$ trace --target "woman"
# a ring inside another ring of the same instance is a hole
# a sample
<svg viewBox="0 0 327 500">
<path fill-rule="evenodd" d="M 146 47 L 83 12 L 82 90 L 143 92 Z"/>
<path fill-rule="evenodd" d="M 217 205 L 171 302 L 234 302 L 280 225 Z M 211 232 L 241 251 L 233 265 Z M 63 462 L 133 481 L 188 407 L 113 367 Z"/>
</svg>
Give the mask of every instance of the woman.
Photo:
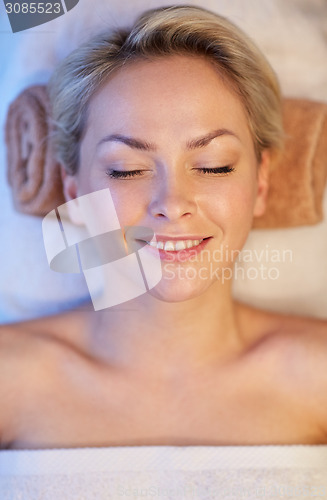
<svg viewBox="0 0 327 500">
<path fill-rule="evenodd" d="M 137 445 L 207 445 L 318 444 L 327 443 L 326 321 L 270 314 L 233 301 L 230 280 L 223 280 L 223 270 L 233 268 L 233 259 L 245 242 L 254 218 L 264 213 L 270 160 L 281 149 L 282 135 L 279 88 L 273 72 L 261 53 L 244 34 L 226 20 L 198 7 L 181 6 L 152 10 L 141 16 L 130 30 L 101 35 L 74 52 L 60 65 L 50 84 L 58 157 L 62 165 L 64 190 L 72 221 L 78 223 L 78 200 L 85 195 L 109 188 L 120 226 L 145 227 L 155 233 L 152 241 L 134 239 L 133 244 L 160 258 L 162 277 L 152 289 L 126 302 L 94 312 L 91 307 L 2 328 L 1 335 L 1 420 L 1 441 L 3 449 Z M 219 249 L 225 260 L 216 262 L 213 256 Z M 108 214 L 98 211 L 98 217 L 104 221 Z"/>
</svg>

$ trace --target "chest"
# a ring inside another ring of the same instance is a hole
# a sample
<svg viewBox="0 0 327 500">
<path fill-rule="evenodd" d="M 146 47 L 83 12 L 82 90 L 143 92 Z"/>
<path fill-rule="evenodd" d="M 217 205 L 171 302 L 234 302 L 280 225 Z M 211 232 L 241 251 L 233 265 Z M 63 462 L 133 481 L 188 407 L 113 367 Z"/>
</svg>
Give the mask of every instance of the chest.
<svg viewBox="0 0 327 500">
<path fill-rule="evenodd" d="M 20 401 L 13 423 L 11 449 L 65 447 L 167 445 L 175 446 L 198 445 L 249 445 L 272 444 L 317 444 L 322 442 L 319 430 L 301 397 L 281 382 L 271 366 L 266 362 L 264 370 L 250 365 L 224 371 L 194 380 L 181 381 L 173 388 L 151 380 L 140 381 L 96 374 L 83 366 L 49 376 L 38 390 L 30 389 Z"/>
</svg>

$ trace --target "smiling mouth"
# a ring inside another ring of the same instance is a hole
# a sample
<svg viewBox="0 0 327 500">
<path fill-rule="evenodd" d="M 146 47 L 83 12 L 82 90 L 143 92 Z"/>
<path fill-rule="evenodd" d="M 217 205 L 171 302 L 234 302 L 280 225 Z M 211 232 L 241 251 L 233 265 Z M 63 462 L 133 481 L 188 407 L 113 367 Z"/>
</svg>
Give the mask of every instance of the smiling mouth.
<svg viewBox="0 0 327 500">
<path fill-rule="evenodd" d="M 198 246 L 205 240 L 209 239 L 209 237 L 206 238 L 198 239 L 174 240 L 160 241 L 161 240 L 155 241 L 146 241 L 146 243 L 155 248 L 166 251 L 179 251 L 188 249 L 193 248 Z"/>
</svg>

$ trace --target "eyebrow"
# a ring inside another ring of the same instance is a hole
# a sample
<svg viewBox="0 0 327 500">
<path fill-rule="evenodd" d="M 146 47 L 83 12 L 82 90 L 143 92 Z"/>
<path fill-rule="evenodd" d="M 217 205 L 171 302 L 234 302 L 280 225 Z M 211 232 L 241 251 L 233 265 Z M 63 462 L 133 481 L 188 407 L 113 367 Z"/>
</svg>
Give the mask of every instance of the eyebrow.
<svg viewBox="0 0 327 500">
<path fill-rule="evenodd" d="M 119 134 L 111 134 L 101 139 L 97 145 L 97 147 L 106 142 L 120 142 L 130 147 L 130 148 L 150 152 L 156 152 L 158 148 L 155 144 L 132 137 Z M 186 150 L 193 150 L 199 148 L 205 147 L 214 139 L 221 136 L 227 135 L 235 137 L 240 140 L 236 134 L 230 130 L 222 128 L 212 131 L 205 135 L 191 140 L 186 143 Z"/>
</svg>

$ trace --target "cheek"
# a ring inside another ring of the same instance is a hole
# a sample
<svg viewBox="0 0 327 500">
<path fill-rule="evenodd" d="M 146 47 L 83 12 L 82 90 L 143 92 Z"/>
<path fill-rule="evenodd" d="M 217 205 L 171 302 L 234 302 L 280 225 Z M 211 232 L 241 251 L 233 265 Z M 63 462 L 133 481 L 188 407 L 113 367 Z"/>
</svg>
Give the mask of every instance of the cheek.
<svg viewBox="0 0 327 500">
<path fill-rule="evenodd" d="M 255 201 L 255 186 L 244 183 L 245 184 L 240 184 L 235 187 L 234 188 L 230 196 L 230 204 L 231 210 L 236 219 L 244 220 L 248 219 L 252 220 Z"/>
<path fill-rule="evenodd" d="M 236 182 L 230 182 L 215 186 L 208 192 L 206 194 L 207 205 L 212 207 L 214 212 L 227 218 L 231 217 L 234 219 L 243 218 L 247 216 L 252 216 L 255 202 L 256 186 L 256 182 L 254 178 L 251 182 L 241 179 Z"/>
<path fill-rule="evenodd" d="M 241 179 L 237 182 L 231 182 L 219 187 L 210 197 L 207 197 L 207 210 L 211 215 L 211 219 L 215 219 L 215 223 L 222 228 L 224 239 L 228 239 L 228 243 L 234 247 L 238 248 L 243 246 L 250 230 L 252 226 L 253 214 L 256 190 L 256 183 L 255 178 L 250 182 Z"/>
<path fill-rule="evenodd" d="M 111 216 L 117 218 L 121 227 L 132 225 L 137 225 L 144 215 L 145 204 L 146 197 L 141 194 L 138 190 L 132 188 L 132 183 L 126 182 L 116 182 L 103 175 L 96 172 L 92 175 L 88 175 L 84 170 L 79 177 L 78 186 L 78 197 L 106 189 L 109 189 L 113 207 L 111 211 L 114 210 L 110 216 L 110 211 L 104 209 L 101 205 L 97 205 L 94 209 L 94 213 L 99 223 L 106 225 L 106 219 Z"/>
<path fill-rule="evenodd" d="M 118 218 L 120 222 L 121 226 L 128 225 L 138 225 L 139 221 L 143 219 L 147 211 L 149 194 L 147 189 L 142 188 L 141 183 L 137 188 L 133 182 L 125 181 L 112 181 L 105 184 L 109 189 Z"/>
</svg>

